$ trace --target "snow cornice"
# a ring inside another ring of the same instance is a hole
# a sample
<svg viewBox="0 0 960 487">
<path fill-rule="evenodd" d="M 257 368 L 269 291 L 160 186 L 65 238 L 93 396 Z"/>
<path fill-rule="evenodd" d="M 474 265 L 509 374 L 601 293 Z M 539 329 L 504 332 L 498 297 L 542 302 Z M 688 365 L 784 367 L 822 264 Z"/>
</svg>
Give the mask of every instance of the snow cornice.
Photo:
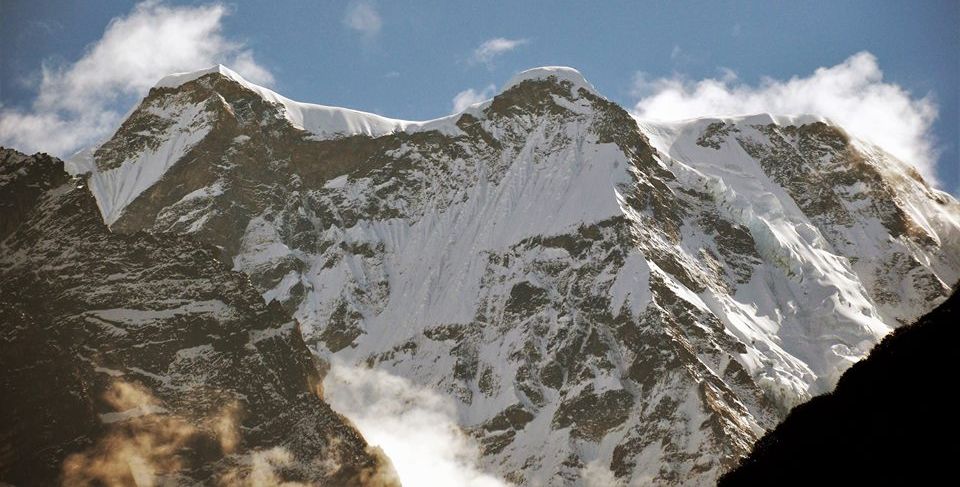
<svg viewBox="0 0 960 487">
<path fill-rule="evenodd" d="M 547 80 L 553 77 L 559 82 L 567 81 L 573 85 L 573 93 L 577 92 L 579 88 L 583 88 L 596 95 L 603 96 L 586 79 L 579 71 L 571 67 L 557 66 L 544 66 L 526 70 L 516 74 L 506 83 L 500 91 L 502 93 L 519 84 L 525 81 L 532 80 Z"/>
</svg>

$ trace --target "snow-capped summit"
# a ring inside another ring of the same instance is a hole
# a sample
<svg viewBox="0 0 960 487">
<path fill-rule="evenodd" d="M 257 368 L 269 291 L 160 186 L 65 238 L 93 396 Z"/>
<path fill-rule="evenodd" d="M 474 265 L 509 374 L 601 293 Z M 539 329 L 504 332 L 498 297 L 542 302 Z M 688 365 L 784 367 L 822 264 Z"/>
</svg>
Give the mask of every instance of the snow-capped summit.
<svg viewBox="0 0 960 487">
<path fill-rule="evenodd" d="M 162 78 L 154 85 L 154 88 L 176 88 L 186 83 L 197 79 L 206 75 L 216 73 L 240 83 L 249 88 L 254 89 L 262 88 L 247 81 L 241 75 L 221 64 L 218 64 L 211 67 L 194 71 L 173 73 Z"/>
<path fill-rule="evenodd" d="M 502 87 L 501 92 L 506 91 L 520 83 L 527 80 L 543 80 L 554 78 L 561 82 L 567 82 L 571 83 L 574 94 L 578 89 L 583 88 L 595 94 L 599 95 L 596 89 L 585 78 L 579 71 L 571 67 L 555 66 L 545 66 L 526 70 L 516 74 Z"/>
<path fill-rule="evenodd" d="M 570 483 L 589 464 L 602 466 L 623 480 L 707 484 L 749 450 L 753 441 L 792 405 L 826 389 L 889 330 L 922 314 L 942 299 L 960 275 L 960 206 L 952 197 L 931 188 L 907 166 L 818 117 L 766 115 L 701 119 L 670 123 L 634 120 L 626 111 L 598 95 L 580 73 L 569 68 L 537 68 L 516 75 L 494 99 L 431 122 L 398 121 L 350 110 L 294 102 L 215 67 L 211 72 L 171 77 L 141 103 L 112 139 L 93 151 L 90 187 L 113 231 L 188 234 L 219 249 L 235 270 L 246 273 L 267 302 L 277 300 L 300 321 L 306 342 L 320 355 L 373 366 L 441 391 L 455 403 L 461 423 L 479 439 L 486 467 L 517 483 Z"/>
</svg>

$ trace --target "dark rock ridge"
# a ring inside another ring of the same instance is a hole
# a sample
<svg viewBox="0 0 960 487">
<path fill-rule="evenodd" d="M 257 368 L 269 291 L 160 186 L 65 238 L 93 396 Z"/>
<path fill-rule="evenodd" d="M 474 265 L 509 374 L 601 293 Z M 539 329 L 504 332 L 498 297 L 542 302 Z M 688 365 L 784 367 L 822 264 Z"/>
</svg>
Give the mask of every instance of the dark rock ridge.
<svg viewBox="0 0 960 487">
<path fill-rule="evenodd" d="M 952 476 L 955 447 L 951 446 L 960 432 L 955 421 L 956 408 L 950 392 L 957 380 L 953 359 L 960 336 L 957 325 L 960 321 L 960 286 L 956 286 L 951 297 L 915 323 L 898 329 L 876 346 L 867 358 L 848 369 L 833 392 L 819 396 L 793 409 L 782 423 L 762 437 L 738 467 L 720 479 L 720 486 L 757 485 L 809 485 L 853 482 L 860 485 L 934 485 Z"/>
<path fill-rule="evenodd" d="M 29 169 L 35 166 L 43 166 L 58 167 L 58 163 L 53 158 L 46 154 L 37 154 L 31 157 L 13 150 L 0 147 L 0 185 L 4 191 L 3 197 L 0 201 L 0 214 L 3 218 L 0 222 L 0 242 L 17 228 L 35 205 L 38 199 L 49 190 L 66 183 L 71 177 L 62 169 L 45 171 Z"/>
<path fill-rule="evenodd" d="M 180 235 L 112 234 L 103 223 L 94 200 L 81 179 L 69 179 L 61 161 L 42 154 L 29 157 L 8 149 L 0 149 L 0 191 L 3 195 L 3 232 L 0 244 L 0 432 L 0 481 L 17 485 L 123 485 L 153 483 L 239 485 L 303 482 L 319 485 L 398 485 L 390 463 L 377 449 L 370 448 L 356 430 L 321 399 L 322 367 L 304 345 L 297 323 L 275 303 L 266 304 L 244 275 L 229 271 L 215 256 L 217 251 Z"/>
</svg>

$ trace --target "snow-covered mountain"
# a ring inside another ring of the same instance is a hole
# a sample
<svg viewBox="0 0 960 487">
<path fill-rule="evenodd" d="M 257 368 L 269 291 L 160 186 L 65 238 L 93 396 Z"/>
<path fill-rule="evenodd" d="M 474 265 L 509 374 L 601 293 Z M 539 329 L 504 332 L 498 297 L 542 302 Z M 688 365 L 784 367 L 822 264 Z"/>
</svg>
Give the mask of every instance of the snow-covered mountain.
<svg viewBox="0 0 960 487">
<path fill-rule="evenodd" d="M 910 166 L 850 136 L 829 121 L 808 117 L 757 116 L 664 123 L 637 120 L 598 93 L 575 69 L 543 67 L 518 74 L 493 98 L 454 115 L 426 122 L 399 121 L 351 110 L 294 102 L 219 67 L 162 79 L 108 141 L 68 162 L 73 174 L 89 173 L 89 187 L 112 231 L 187 234 L 220 249 L 220 258 L 247 274 L 266 302 L 276 300 L 300 322 L 306 342 L 321 356 L 376 367 L 440 391 L 456 401 L 460 423 L 482 443 L 484 467 L 511 482 L 530 485 L 582 482 L 583 471 L 600 468 L 630 482 L 709 483 L 732 465 L 795 404 L 832 387 L 840 374 L 897 324 L 911 321 L 942 301 L 960 275 L 960 206 L 952 197 L 928 186 Z"/>
</svg>

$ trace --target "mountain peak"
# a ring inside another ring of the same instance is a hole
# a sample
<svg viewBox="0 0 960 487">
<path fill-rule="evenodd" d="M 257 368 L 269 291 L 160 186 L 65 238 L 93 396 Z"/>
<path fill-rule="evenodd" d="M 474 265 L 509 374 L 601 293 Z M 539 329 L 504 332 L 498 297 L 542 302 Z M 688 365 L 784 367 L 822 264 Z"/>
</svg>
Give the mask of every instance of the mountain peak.
<svg viewBox="0 0 960 487">
<path fill-rule="evenodd" d="M 525 81 L 532 80 L 546 80 L 553 77 L 560 81 L 567 81 L 572 84 L 575 92 L 581 87 L 595 94 L 599 95 L 596 89 L 585 78 L 579 71 L 571 67 L 557 66 L 544 66 L 530 69 L 521 72 L 513 76 L 508 83 L 505 84 L 501 91 L 503 92 Z"/>
<path fill-rule="evenodd" d="M 246 80 L 241 75 L 225 66 L 219 64 L 208 68 L 195 71 L 170 74 L 159 81 L 153 88 L 174 89 L 210 74 L 216 73 L 240 85 L 270 103 L 282 106 L 283 115 L 295 127 L 310 133 L 316 137 L 325 139 L 344 136 L 361 135 L 376 137 L 399 131 L 412 131 L 435 129 L 443 131 L 445 127 L 452 126 L 452 121 L 447 117 L 424 121 L 414 121 L 395 119 L 376 114 L 353 109 L 295 101 L 283 96 L 272 90 Z M 446 128 L 447 133 L 453 129 Z"/>
<path fill-rule="evenodd" d="M 244 79 L 241 75 L 221 64 L 207 68 L 194 71 L 173 73 L 162 78 L 154 86 L 154 88 L 176 88 L 186 83 L 197 79 L 209 74 L 218 73 L 243 85 L 248 86 L 253 84 Z"/>
<path fill-rule="evenodd" d="M 824 390 L 895 323 L 910 321 L 942 298 L 960 274 L 958 204 L 898 175 L 884 153 L 861 150 L 838 132 L 817 126 L 782 129 L 770 124 L 796 125 L 812 118 L 766 115 L 704 119 L 666 124 L 637 120 L 599 95 L 576 69 L 537 67 L 517 74 L 494 99 L 432 122 L 392 121 L 372 114 L 296 102 L 238 80 L 230 70 L 220 67 L 169 77 L 143 101 L 109 142 L 98 149 L 87 185 L 114 232 L 188 235 L 215 250 L 231 269 L 244 273 L 266 302 L 276 301 L 301 324 L 304 343 L 321 356 L 385 370 L 449 400 L 460 426 L 477 435 L 485 467 L 528 485 L 569 482 L 589 460 L 606 466 L 624 482 L 711 483 L 792 405 Z"/>
</svg>

